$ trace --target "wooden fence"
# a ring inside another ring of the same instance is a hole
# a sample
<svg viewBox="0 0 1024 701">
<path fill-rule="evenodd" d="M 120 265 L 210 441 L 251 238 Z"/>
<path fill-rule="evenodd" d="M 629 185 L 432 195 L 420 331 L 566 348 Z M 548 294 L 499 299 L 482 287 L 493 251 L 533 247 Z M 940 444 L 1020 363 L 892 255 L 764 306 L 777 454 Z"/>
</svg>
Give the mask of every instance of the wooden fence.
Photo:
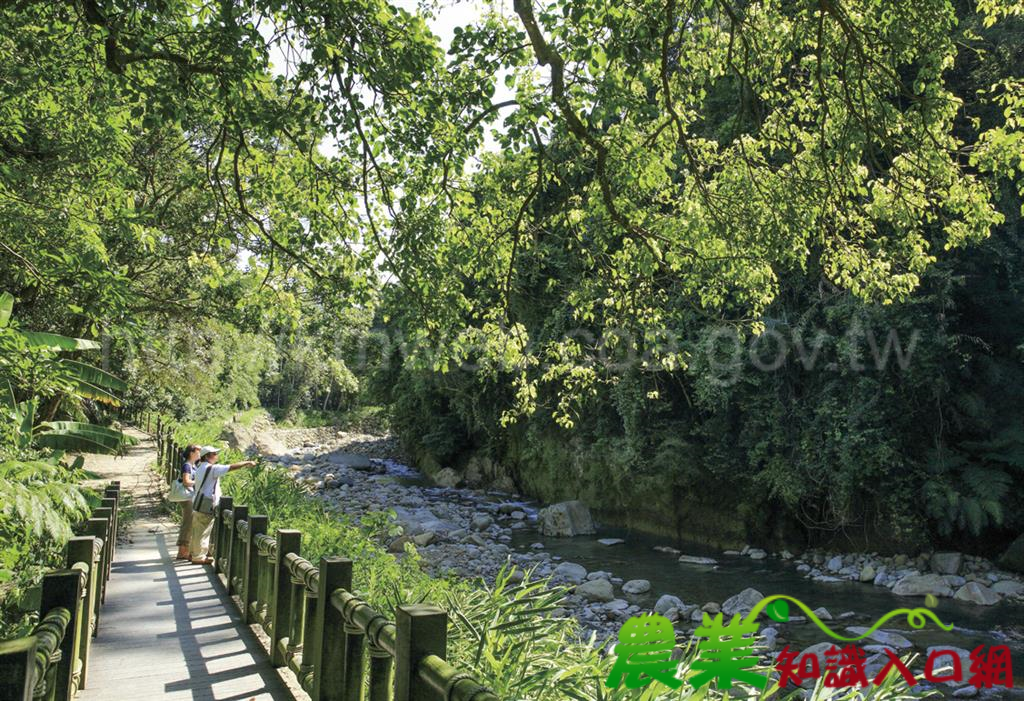
<svg viewBox="0 0 1024 701">
<path fill-rule="evenodd" d="M 0 699 L 14 701 L 70 701 L 88 682 L 88 667 L 91 639 L 99 633 L 100 613 L 115 553 L 120 499 L 120 482 L 113 482 L 105 488 L 101 504 L 81 526 L 82 535 L 70 538 L 65 551 L 65 568 L 47 573 L 43 576 L 38 622 L 30 636 L 0 642 Z"/>
<path fill-rule="evenodd" d="M 423 605 L 398 606 L 394 623 L 352 593 L 353 561 L 342 557 L 322 557 L 318 567 L 300 556 L 301 532 L 279 528 L 273 536 L 267 515 L 250 515 L 246 505 L 234 506 L 231 496 L 222 498 L 215 514 L 211 548 L 218 577 L 240 609 L 245 623 L 260 625 L 269 638 L 272 665 L 289 668 L 314 701 L 500 701 L 496 695 L 446 662 L 447 613 L 438 607 Z M 157 418 L 157 434 L 161 473 L 168 483 L 177 478 L 182 450 L 167 423 Z"/>
</svg>

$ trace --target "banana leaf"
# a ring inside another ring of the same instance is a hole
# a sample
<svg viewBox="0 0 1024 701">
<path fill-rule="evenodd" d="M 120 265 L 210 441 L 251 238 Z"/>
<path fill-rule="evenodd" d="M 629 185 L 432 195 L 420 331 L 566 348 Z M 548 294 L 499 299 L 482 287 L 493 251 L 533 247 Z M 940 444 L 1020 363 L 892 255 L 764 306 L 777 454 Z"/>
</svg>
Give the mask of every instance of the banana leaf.
<svg viewBox="0 0 1024 701">
<path fill-rule="evenodd" d="M 74 381 L 76 393 L 83 397 L 92 399 L 116 406 L 120 404 L 119 398 L 113 392 L 123 392 L 127 390 L 127 384 L 115 376 L 97 367 L 76 360 L 62 359 L 58 362 L 62 367 L 70 371 Z"/>
<path fill-rule="evenodd" d="M 26 340 L 31 348 L 38 349 L 47 349 L 59 351 L 94 350 L 101 347 L 99 343 L 93 340 L 74 338 L 46 332 L 17 331 Z"/>
<path fill-rule="evenodd" d="M 0 294 L 0 328 L 5 328 L 8 324 L 13 310 L 14 296 L 7 292 L 2 293 L 4 294 Z"/>
<path fill-rule="evenodd" d="M 42 422 L 37 432 L 35 441 L 38 446 L 62 450 L 111 454 L 120 452 L 124 447 L 136 443 L 135 439 L 119 431 L 94 424 L 70 421 Z"/>
</svg>

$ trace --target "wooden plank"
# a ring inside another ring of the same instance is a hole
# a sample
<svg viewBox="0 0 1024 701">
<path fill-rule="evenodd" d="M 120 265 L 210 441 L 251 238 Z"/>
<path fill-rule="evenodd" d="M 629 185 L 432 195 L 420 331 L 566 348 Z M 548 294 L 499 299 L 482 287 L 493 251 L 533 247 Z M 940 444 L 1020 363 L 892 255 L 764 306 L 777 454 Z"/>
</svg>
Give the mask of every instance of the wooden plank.
<svg viewBox="0 0 1024 701">
<path fill-rule="evenodd" d="M 157 699 L 200 701 L 281 701 L 293 698 L 265 653 L 219 584 L 211 568 L 173 561 L 174 529 L 172 523 L 142 523 L 133 528 L 134 544 L 122 545 L 112 566 L 102 632 L 94 641 L 90 655 L 89 686 L 79 694 L 78 701 L 93 701 Z M 149 527 L 160 525 L 160 533 L 149 533 Z"/>
</svg>

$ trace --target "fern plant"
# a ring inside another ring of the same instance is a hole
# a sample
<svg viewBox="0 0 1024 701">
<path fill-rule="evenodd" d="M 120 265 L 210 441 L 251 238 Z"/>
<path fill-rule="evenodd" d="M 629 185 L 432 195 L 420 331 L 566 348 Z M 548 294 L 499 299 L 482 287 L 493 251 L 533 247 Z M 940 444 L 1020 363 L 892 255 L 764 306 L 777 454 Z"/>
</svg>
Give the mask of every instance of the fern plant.
<svg viewBox="0 0 1024 701">
<path fill-rule="evenodd" d="M 84 476 L 82 470 L 83 460 L 80 456 L 69 466 L 61 465 L 62 453 L 57 453 L 45 459 L 11 460 L 0 462 L 0 639 L 23 634 L 30 624 L 27 602 L 35 584 L 46 569 L 57 565 L 64 544 L 72 534 L 71 524 L 81 521 L 88 513 L 87 491 L 78 484 Z"/>
</svg>

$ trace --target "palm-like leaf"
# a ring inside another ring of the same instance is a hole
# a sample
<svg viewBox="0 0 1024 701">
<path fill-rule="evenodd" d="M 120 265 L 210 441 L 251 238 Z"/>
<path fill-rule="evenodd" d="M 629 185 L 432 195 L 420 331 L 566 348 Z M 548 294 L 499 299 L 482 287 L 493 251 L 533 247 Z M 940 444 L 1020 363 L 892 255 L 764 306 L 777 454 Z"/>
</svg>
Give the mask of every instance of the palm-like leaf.
<svg viewBox="0 0 1024 701">
<path fill-rule="evenodd" d="M 13 310 L 14 296 L 7 292 L 0 294 L 0 328 L 5 328 L 8 324 Z"/>
<path fill-rule="evenodd" d="M 18 331 L 17 333 L 27 341 L 30 348 L 41 350 L 46 349 L 57 351 L 95 350 L 101 347 L 99 343 L 93 340 L 74 338 L 46 332 Z"/>
<path fill-rule="evenodd" d="M 127 384 L 115 376 L 97 367 L 75 360 L 63 359 L 59 361 L 61 367 L 69 371 L 75 385 L 76 393 L 83 397 L 92 399 L 116 406 L 121 404 L 114 392 L 123 392 L 127 390 Z"/>
<path fill-rule="evenodd" d="M 36 437 L 37 445 L 55 449 L 113 454 L 119 453 L 125 446 L 133 444 L 136 440 L 120 431 L 89 423 L 69 421 L 56 421 L 42 423 Z"/>
</svg>

